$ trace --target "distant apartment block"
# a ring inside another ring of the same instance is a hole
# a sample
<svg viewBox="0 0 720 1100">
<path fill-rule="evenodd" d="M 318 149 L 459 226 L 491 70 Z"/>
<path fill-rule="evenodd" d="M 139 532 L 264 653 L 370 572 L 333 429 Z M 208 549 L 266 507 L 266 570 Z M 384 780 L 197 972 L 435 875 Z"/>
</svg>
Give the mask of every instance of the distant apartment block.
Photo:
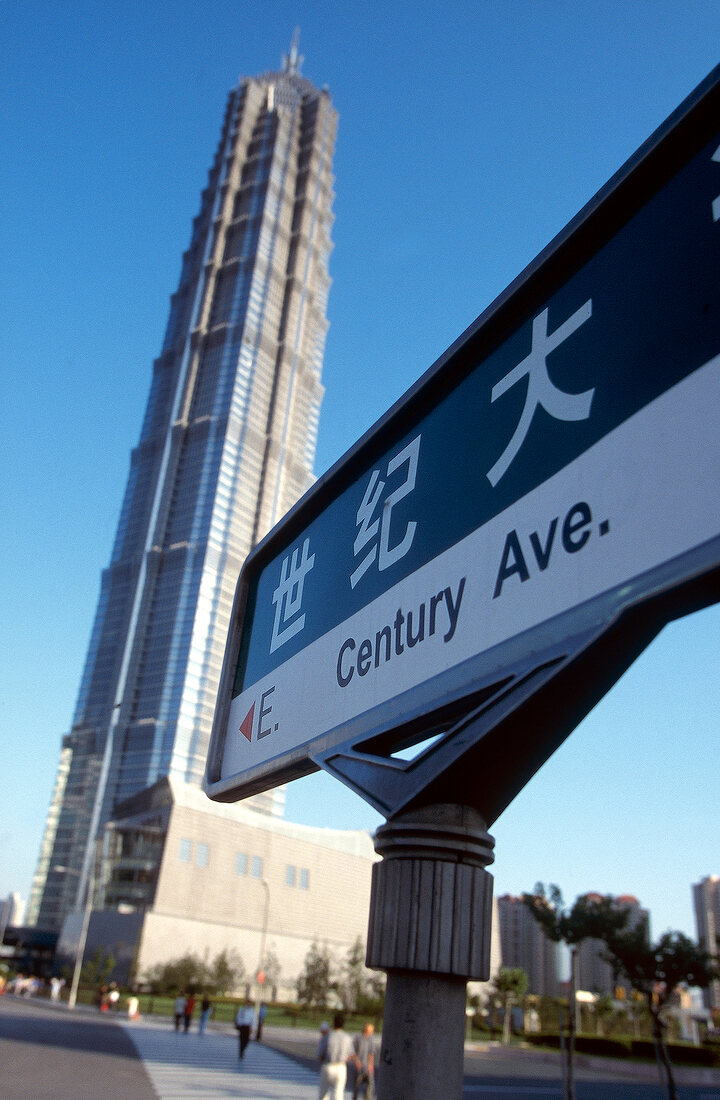
<svg viewBox="0 0 720 1100">
<path fill-rule="evenodd" d="M 717 960 L 720 953 L 718 938 L 720 934 L 720 876 L 710 874 L 692 887 L 698 943 Z M 720 980 L 715 980 L 704 993 L 705 1006 L 713 1009 L 720 1008 Z"/>
<path fill-rule="evenodd" d="M 497 899 L 502 962 L 503 967 L 524 969 L 528 978 L 528 992 L 536 995 L 555 996 L 558 992 L 558 945 L 549 940 L 521 898 L 506 894 Z"/>
</svg>

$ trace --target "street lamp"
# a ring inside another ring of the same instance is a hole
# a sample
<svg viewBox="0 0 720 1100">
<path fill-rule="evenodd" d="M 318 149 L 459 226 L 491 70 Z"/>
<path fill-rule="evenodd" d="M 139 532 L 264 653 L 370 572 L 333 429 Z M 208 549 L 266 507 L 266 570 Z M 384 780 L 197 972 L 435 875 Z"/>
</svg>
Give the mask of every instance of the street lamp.
<svg viewBox="0 0 720 1100">
<path fill-rule="evenodd" d="M 265 895 L 264 915 L 263 919 L 258 966 L 256 973 L 256 984 L 258 988 L 255 1000 L 255 1027 L 257 1028 L 259 1009 L 259 1005 L 262 982 L 259 980 L 262 973 L 264 982 L 263 966 L 265 954 L 265 947 L 269 914 L 270 894 L 270 889 L 266 880 L 262 878 L 261 883 L 264 889 Z"/>
<path fill-rule="evenodd" d="M 80 931 L 73 972 L 72 980 L 67 1003 L 69 1009 L 73 1009 L 76 1003 L 80 977 L 82 967 L 93 900 L 95 880 L 95 860 L 88 866 L 88 874 L 86 880 L 86 891 Z M 72 871 L 76 874 L 80 873 L 75 869 L 57 865 L 51 869 L 60 872 Z M 97 841 L 93 848 L 94 857 L 97 858 Z"/>
<path fill-rule="evenodd" d="M 92 874 L 87 883 L 87 889 L 85 902 L 73 973 L 72 981 L 68 998 L 68 1009 L 74 1009 L 76 1002 L 79 983 L 85 949 L 90 916 L 92 908 L 94 876 Z"/>
</svg>

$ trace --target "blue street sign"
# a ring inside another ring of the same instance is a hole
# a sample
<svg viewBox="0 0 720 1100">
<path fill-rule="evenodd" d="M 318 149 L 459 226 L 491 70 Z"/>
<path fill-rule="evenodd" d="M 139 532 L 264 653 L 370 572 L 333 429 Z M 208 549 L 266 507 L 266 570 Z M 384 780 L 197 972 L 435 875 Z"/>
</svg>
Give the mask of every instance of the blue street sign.
<svg viewBox="0 0 720 1100">
<path fill-rule="evenodd" d="M 720 429 L 720 95 L 718 70 L 387 416 L 334 467 L 248 558 L 239 581 L 205 784 L 209 796 L 229 801 L 325 765 L 388 813 L 392 802 L 357 779 L 358 767 L 433 729 L 445 730 L 476 706 L 483 684 L 504 682 L 544 647 L 548 652 L 575 632 L 601 634 L 627 610 L 655 600 L 646 641 L 658 627 L 657 598 L 680 589 L 705 577 L 705 601 L 716 598 L 710 581 L 720 561 Z M 599 671 L 596 681 L 567 711 L 576 722 L 606 687 L 607 671 Z M 627 663 L 643 645 L 636 637 L 627 648 Z M 354 758 L 355 773 L 332 760 Z M 677 599 L 661 618 L 684 611 Z"/>
</svg>

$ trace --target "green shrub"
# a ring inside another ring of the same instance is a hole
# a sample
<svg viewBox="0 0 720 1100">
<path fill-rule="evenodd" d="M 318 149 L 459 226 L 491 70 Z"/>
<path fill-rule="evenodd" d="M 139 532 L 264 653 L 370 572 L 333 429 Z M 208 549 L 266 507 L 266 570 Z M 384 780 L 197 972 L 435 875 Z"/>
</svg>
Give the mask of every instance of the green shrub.
<svg viewBox="0 0 720 1100">
<path fill-rule="evenodd" d="M 630 1052 L 629 1041 L 584 1034 L 580 1034 L 575 1036 L 575 1050 L 580 1053 L 604 1057 L 627 1058 Z M 561 1045 L 561 1038 L 559 1034 L 554 1032 L 534 1033 L 524 1035 L 524 1041 L 529 1044 L 554 1049 L 559 1049 Z"/>
<path fill-rule="evenodd" d="M 720 1053 L 708 1047 L 697 1047 L 691 1044 L 673 1043 L 667 1043 L 668 1056 L 672 1065 L 692 1065 L 709 1067 L 720 1066 Z M 631 1056 L 651 1060 L 655 1060 L 655 1050 L 654 1043 L 650 1040 L 632 1040 L 630 1046 Z"/>
<path fill-rule="evenodd" d="M 596 1036 L 584 1035 L 577 1035 L 575 1043 L 575 1048 L 578 1052 L 602 1057 L 627 1058 L 630 1053 L 629 1045 L 627 1041 Z"/>
</svg>

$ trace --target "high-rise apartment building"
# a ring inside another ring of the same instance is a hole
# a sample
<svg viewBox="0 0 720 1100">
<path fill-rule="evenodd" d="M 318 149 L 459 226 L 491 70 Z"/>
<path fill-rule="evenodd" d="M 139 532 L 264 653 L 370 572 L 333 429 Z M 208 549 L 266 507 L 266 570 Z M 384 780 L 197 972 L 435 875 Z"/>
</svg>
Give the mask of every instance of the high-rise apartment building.
<svg viewBox="0 0 720 1100">
<path fill-rule="evenodd" d="M 717 960 L 720 953 L 720 945 L 718 941 L 720 934 L 720 876 L 710 874 L 692 886 L 698 944 Z M 706 1008 L 720 1008 L 720 980 L 714 980 L 704 994 Z"/>
<path fill-rule="evenodd" d="M 171 306 L 163 347 L 156 361 L 140 439 L 131 456 L 130 471 L 109 566 L 103 573 L 100 595 L 71 731 L 63 738 L 60 762 L 29 908 L 30 921 L 53 930 L 80 901 L 94 855 L 95 837 L 116 806 L 164 777 L 199 786 L 203 775 L 235 585 L 246 554 L 312 483 L 327 322 L 333 191 L 332 159 L 338 118 L 329 95 L 301 75 L 296 40 L 280 71 L 242 79 L 230 93 L 219 143 Z M 277 813 L 283 795 L 273 792 L 256 797 L 254 808 Z"/>
<path fill-rule="evenodd" d="M 502 961 L 503 967 L 524 969 L 528 979 L 528 992 L 541 996 L 556 996 L 558 992 L 558 945 L 549 939 L 524 902 L 522 898 L 506 894 L 499 897 L 497 902 L 498 908 Z"/>
</svg>

